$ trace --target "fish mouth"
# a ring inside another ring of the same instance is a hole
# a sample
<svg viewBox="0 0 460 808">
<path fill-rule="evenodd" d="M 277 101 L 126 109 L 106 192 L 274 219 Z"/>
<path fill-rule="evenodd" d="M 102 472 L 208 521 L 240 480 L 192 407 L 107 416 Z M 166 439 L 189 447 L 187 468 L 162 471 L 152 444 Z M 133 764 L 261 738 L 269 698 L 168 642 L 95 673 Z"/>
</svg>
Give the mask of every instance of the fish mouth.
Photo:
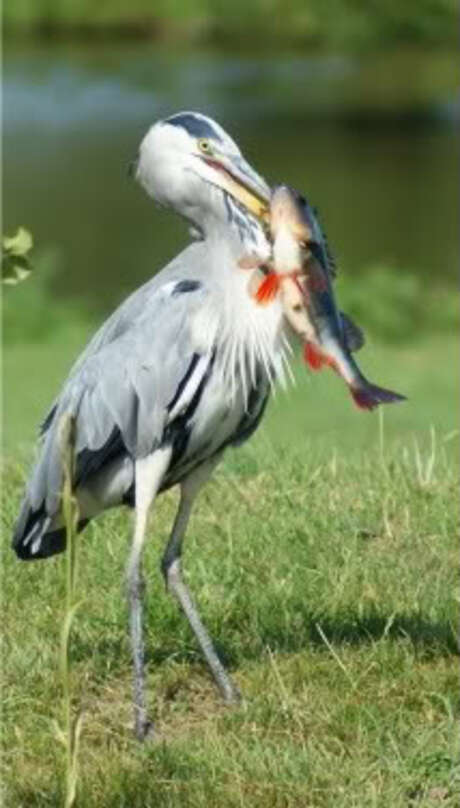
<svg viewBox="0 0 460 808">
<path fill-rule="evenodd" d="M 227 192 L 239 202 L 251 213 L 261 221 L 268 221 L 269 215 L 269 206 L 270 190 L 263 180 L 253 171 L 243 158 L 232 160 L 230 164 L 226 166 L 218 160 L 208 157 L 201 157 L 205 163 L 219 174 L 219 181 L 217 185 Z"/>
</svg>

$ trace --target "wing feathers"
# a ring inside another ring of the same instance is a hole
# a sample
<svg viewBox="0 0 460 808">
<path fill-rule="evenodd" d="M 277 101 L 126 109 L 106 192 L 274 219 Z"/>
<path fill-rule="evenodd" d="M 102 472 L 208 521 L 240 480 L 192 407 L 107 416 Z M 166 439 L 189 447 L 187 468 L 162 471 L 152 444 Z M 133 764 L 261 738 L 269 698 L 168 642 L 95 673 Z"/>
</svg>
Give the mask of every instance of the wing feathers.
<svg viewBox="0 0 460 808">
<path fill-rule="evenodd" d="M 68 412 L 76 418 L 76 482 L 79 486 L 87 482 L 118 455 L 129 454 L 134 458 L 144 456 L 163 440 L 166 426 L 175 414 L 174 407 L 187 408 L 187 401 L 195 398 L 209 363 L 209 357 L 204 363 L 194 349 L 190 323 L 206 292 L 202 284 L 194 289 L 187 287 L 187 294 L 172 295 L 173 285 L 167 295 L 164 286 L 155 279 L 122 307 L 98 334 L 75 366 L 57 401 L 43 423 L 43 440 L 39 457 L 31 475 L 15 531 L 14 545 L 19 556 L 30 541 L 36 544 L 36 557 L 40 556 L 40 542 L 53 527 L 50 523 L 59 512 L 62 479 L 58 424 L 62 414 Z M 133 322 L 129 322 L 129 308 L 133 307 Z M 142 294 L 148 294 L 148 300 L 142 301 Z M 168 405 L 175 401 L 169 412 Z"/>
</svg>

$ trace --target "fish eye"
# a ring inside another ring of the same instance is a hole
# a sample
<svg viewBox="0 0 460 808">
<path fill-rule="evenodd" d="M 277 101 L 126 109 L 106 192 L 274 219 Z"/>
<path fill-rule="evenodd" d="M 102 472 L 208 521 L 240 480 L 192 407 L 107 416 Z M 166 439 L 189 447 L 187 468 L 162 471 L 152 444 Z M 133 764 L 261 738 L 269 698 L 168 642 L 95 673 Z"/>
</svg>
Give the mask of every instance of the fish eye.
<svg viewBox="0 0 460 808">
<path fill-rule="evenodd" d="M 203 138 L 198 140 L 198 147 L 202 153 L 207 154 L 213 153 L 212 152 L 212 147 L 210 141 L 207 139 Z"/>
</svg>

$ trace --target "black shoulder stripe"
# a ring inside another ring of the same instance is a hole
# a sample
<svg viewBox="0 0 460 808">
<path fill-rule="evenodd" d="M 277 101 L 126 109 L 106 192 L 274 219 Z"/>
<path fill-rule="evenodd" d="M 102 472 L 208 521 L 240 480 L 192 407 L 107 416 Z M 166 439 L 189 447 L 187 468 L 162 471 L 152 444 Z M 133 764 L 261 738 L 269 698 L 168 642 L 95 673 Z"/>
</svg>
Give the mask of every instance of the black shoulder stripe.
<svg viewBox="0 0 460 808">
<path fill-rule="evenodd" d="M 210 360 L 196 391 L 186 411 L 178 416 L 167 426 L 163 435 L 162 445 L 172 444 L 173 452 L 169 468 L 173 470 L 186 450 L 190 435 L 191 425 L 191 420 L 198 406 L 204 391 L 206 385 L 210 377 L 214 363 L 215 357 L 215 349 L 211 356 Z"/>
<path fill-rule="evenodd" d="M 174 296 L 185 293 L 189 293 L 200 289 L 202 285 L 200 281 L 194 280 L 182 280 L 177 283 L 174 287 L 172 294 Z"/>
<path fill-rule="evenodd" d="M 193 397 L 185 414 L 187 420 L 191 419 L 194 414 L 202 396 L 205 387 L 210 377 L 214 364 L 216 352 L 214 348 L 205 372 Z"/>
<path fill-rule="evenodd" d="M 98 471 L 105 465 L 116 457 L 128 453 L 119 428 L 115 426 L 111 434 L 105 444 L 96 450 L 84 449 L 79 452 L 76 458 L 76 462 L 75 479 L 74 483 L 75 487 L 81 484 L 93 474 Z"/>
<path fill-rule="evenodd" d="M 193 372 L 200 357 L 199 353 L 194 353 L 191 360 L 186 372 L 180 381 L 173 397 L 167 406 L 168 413 L 173 409 L 173 408 L 179 399 L 185 387 Z"/>
<path fill-rule="evenodd" d="M 250 392 L 246 411 L 238 425 L 232 437 L 228 442 L 234 446 L 238 446 L 245 442 L 253 433 L 257 428 L 263 416 L 270 394 L 270 389 L 269 385 L 263 386 L 261 379 L 262 374 L 259 366 L 257 373 L 257 382 Z"/>
</svg>

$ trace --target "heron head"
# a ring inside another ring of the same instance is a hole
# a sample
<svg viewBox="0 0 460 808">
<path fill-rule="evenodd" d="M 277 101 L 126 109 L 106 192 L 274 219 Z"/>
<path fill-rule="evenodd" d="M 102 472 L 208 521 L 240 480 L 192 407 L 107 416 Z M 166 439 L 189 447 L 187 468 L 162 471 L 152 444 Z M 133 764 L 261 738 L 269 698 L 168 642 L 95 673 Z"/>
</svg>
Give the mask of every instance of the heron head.
<svg viewBox="0 0 460 808">
<path fill-rule="evenodd" d="M 200 226 L 207 215 L 215 215 L 218 203 L 215 191 L 219 189 L 230 195 L 259 219 L 266 215 L 270 196 L 270 189 L 264 180 L 257 174 L 243 157 L 237 145 L 216 122 L 198 112 L 182 112 L 154 124 L 146 134 L 140 146 L 139 155 L 135 170 L 136 178 L 151 197 L 161 204 L 173 208 Z"/>
</svg>

